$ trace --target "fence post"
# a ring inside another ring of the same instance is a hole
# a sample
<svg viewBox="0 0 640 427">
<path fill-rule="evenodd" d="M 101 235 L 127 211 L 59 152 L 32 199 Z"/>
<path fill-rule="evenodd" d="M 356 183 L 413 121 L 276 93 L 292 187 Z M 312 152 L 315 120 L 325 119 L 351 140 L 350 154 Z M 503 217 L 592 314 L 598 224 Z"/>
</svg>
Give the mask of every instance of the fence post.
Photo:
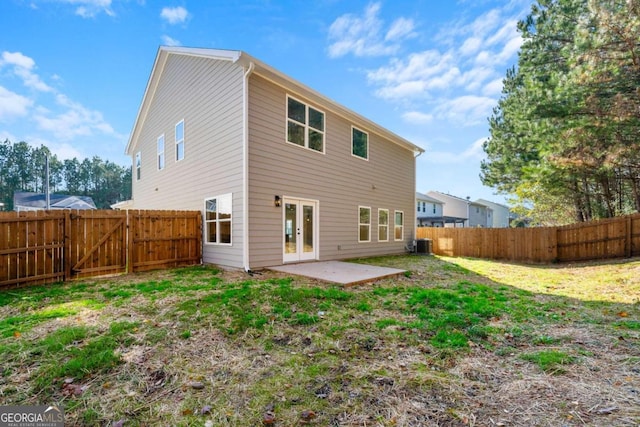
<svg viewBox="0 0 640 427">
<path fill-rule="evenodd" d="M 127 269 L 127 273 L 134 273 L 134 268 L 133 264 L 134 262 L 134 232 L 132 224 L 135 223 L 131 218 L 131 214 L 132 210 L 128 209 L 127 208 L 126 212 L 127 246 L 127 258 L 126 263 Z"/>
<path fill-rule="evenodd" d="M 631 215 L 627 215 L 626 217 L 625 226 L 625 255 L 628 259 L 632 257 L 632 219 Z"/>
<path fill-rule="evenodd" d="M 71 210 L 65 210 L 64 219 L 64 228 L 63 232 L 64 236 L 64 252 L 63 256 L 64 268 L 64 274 L 63 281 L 70 280 L 71 276 L 71 214 Z"/>
<path fill-rule="evenodd" d="M 552 237 L 552 243 L 551 241 L 552 249 L 551 247 L 552 253 L 551 262 L 553 263 L 558 262 L 560 261 L 558 257 L 559 256 L 558 245 L 559 243 L 558 238 L 559 230 L 558 226 L 553 228 Z"/>
</svg>

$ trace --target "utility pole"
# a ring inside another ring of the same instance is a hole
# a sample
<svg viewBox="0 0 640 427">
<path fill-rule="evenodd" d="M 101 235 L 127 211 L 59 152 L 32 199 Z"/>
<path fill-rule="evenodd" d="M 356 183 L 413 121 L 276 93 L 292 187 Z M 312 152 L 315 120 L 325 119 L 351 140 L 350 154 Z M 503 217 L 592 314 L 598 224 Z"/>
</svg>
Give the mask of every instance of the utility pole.
<svg viewBox="0 0 640 427">
<path fill-rule="evenodd" d="M 50 210 L 50 199 L 49 178 L 50 174 L 49 163 L 49 156 L 47 153 L 45 160 L 45 177 L 46 175 L 45 184 L 45 188 L 46 210 Z"/>
</svg>

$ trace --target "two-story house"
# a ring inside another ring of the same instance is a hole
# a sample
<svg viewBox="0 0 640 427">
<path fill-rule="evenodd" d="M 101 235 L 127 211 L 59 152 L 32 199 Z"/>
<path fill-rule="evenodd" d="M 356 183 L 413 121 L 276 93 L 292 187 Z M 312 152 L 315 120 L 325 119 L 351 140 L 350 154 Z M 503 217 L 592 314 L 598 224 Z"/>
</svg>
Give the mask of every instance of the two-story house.
<svg viewBox="0 0 640 427">
<path fill-rule="evenodd" d="M 477 202 L 482 204 L 488 207 L 492 210 L 492 225 L 489 227 L 498 228 L 507 228 L 511 226 L 510 224 L 513 217 L 509 207 L 502 204 L 497 203 L 493 202 L 483 199 L 478 199 Z"/>
<path fill-rule="evenodd" d="M 443 202 L 419 192 L 416 192 L 417 218 L 417 227 L 444 227 L 446 222 L 446 218 L 444 218 L 443 209 Z"/>
<path fill-rule="evenodd" d="M 436 191 L 429 191 L 427 195 L 443 202 L 443 215 L 451 220 L 446 222 L 446 226 L 479 227 L 492 227 L 493 215 L 491 208 L 481 203 L 472 201 L 469 198 L 465 199 Z"/>
<path fill-rule="evenodd" d="M 201 210 L 203 214 L 203 261 L 248 270 L 291 262 L 336 259 L 402 253 L 413 239 L 415 230 L 415 157 L 424 152 L 421 148 L 317 92 L 244 52 L 180 47 L 161 47 L 158 52 L 126 150 L 133 160 L 133 197 L 129 207 L 136 209 L 172 209 Z"/>
</svg>

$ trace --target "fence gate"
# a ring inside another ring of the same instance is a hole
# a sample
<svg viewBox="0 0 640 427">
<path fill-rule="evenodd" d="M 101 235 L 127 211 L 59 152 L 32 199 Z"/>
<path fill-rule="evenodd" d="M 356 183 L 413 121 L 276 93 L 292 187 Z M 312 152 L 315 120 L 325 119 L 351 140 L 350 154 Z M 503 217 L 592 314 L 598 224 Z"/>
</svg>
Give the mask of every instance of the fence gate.
<svg viewBox="0 0 640 427">
<path fill-rule="evenodd" d="M 99 275 L 122 273 L 126 271 L 127 255 L 127 211 L 98 211 L 88 210 L 67 213 L 67 222 L 68 226 L 65 252 L 66 264 L 66 277 L 73 278 L 89 277 Z"/>
<path fill-rule="evenodd" d="M 0 212 L 0 290 L 17 286 L 43 284 L 88 277 L 165 268 L 170 268 L 198 264 L 202 259 L 202 217 L 200 211 L 158 211 L 138 210 L 122 211 L 100 210 L 67 210 L 63 211 Z"/>
</svg>

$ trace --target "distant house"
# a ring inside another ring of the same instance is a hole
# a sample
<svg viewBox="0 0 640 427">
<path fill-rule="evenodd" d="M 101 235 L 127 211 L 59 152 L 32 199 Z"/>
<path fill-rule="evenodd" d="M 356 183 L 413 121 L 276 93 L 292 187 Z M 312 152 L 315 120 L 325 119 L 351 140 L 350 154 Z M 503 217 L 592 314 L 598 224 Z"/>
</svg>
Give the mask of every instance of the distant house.
<svg viewBox="0 0 640 427">
<path fill-rule="evenodd" d="M 50 194 L 50 210 L 63 209 L 97 209 L 95 204 L 91 197 L 87 196 L 80 196 L 57 194 Z M 46 195 L 42 193 L 22 192 L 15 192 L 13 199 L 14 211 L 25 211 L 46 210 Z"/>
<path fill-rule="evenodd" d="M 511 212 L 509 207 L 498 203 L 493 202 L 483 199 L 478 199 L 476 202 L 480 203 L 487 206 L 493 210 L 493 215 L 492 228 L 507 228 L 511 226 L 511 220 L 515 218 L 515 217 Z"/>
<path fill-rule="evenodd" d="M 415 237 L 415 200 L 416 156 L 425 150 L 330 99 L 244 52 L 180 47 L 161 47 L 158 52 L 126 150 L 133 160 L 132 202 L 117 207 L 137 209 L 170 209 L 201 210 L 203 214 L 203 262 L 249 270 L 289 263 L 403 253 Z"/>
<path fill-rule="evenodd" d="M 416 192 L 417 218 L 417 227 L 445 227 L 446 220 L 443 215 L 443 207 L 444 203 L 441 201 L 426 195 L 422 193 Z"/>
<path fill-rule="evenodd" d="M 476 201 L 474 202 L 470 202 L 469 207 L 469 216 L 468 227 L 474 227 L 489 228 L 493 227 L 493 210 L 485 204 Z"/>
<path fill-rule="evenodd" d="M 473 202 L 469 200 L 436 191 L 430 191 L 426 195 L 443 202 L 443 214 L 446 219 L 445 226 L 454 227 L 491 227 L 493 222 L 493 212 L 491 208 L 479 202 Z"/>
</svg>

